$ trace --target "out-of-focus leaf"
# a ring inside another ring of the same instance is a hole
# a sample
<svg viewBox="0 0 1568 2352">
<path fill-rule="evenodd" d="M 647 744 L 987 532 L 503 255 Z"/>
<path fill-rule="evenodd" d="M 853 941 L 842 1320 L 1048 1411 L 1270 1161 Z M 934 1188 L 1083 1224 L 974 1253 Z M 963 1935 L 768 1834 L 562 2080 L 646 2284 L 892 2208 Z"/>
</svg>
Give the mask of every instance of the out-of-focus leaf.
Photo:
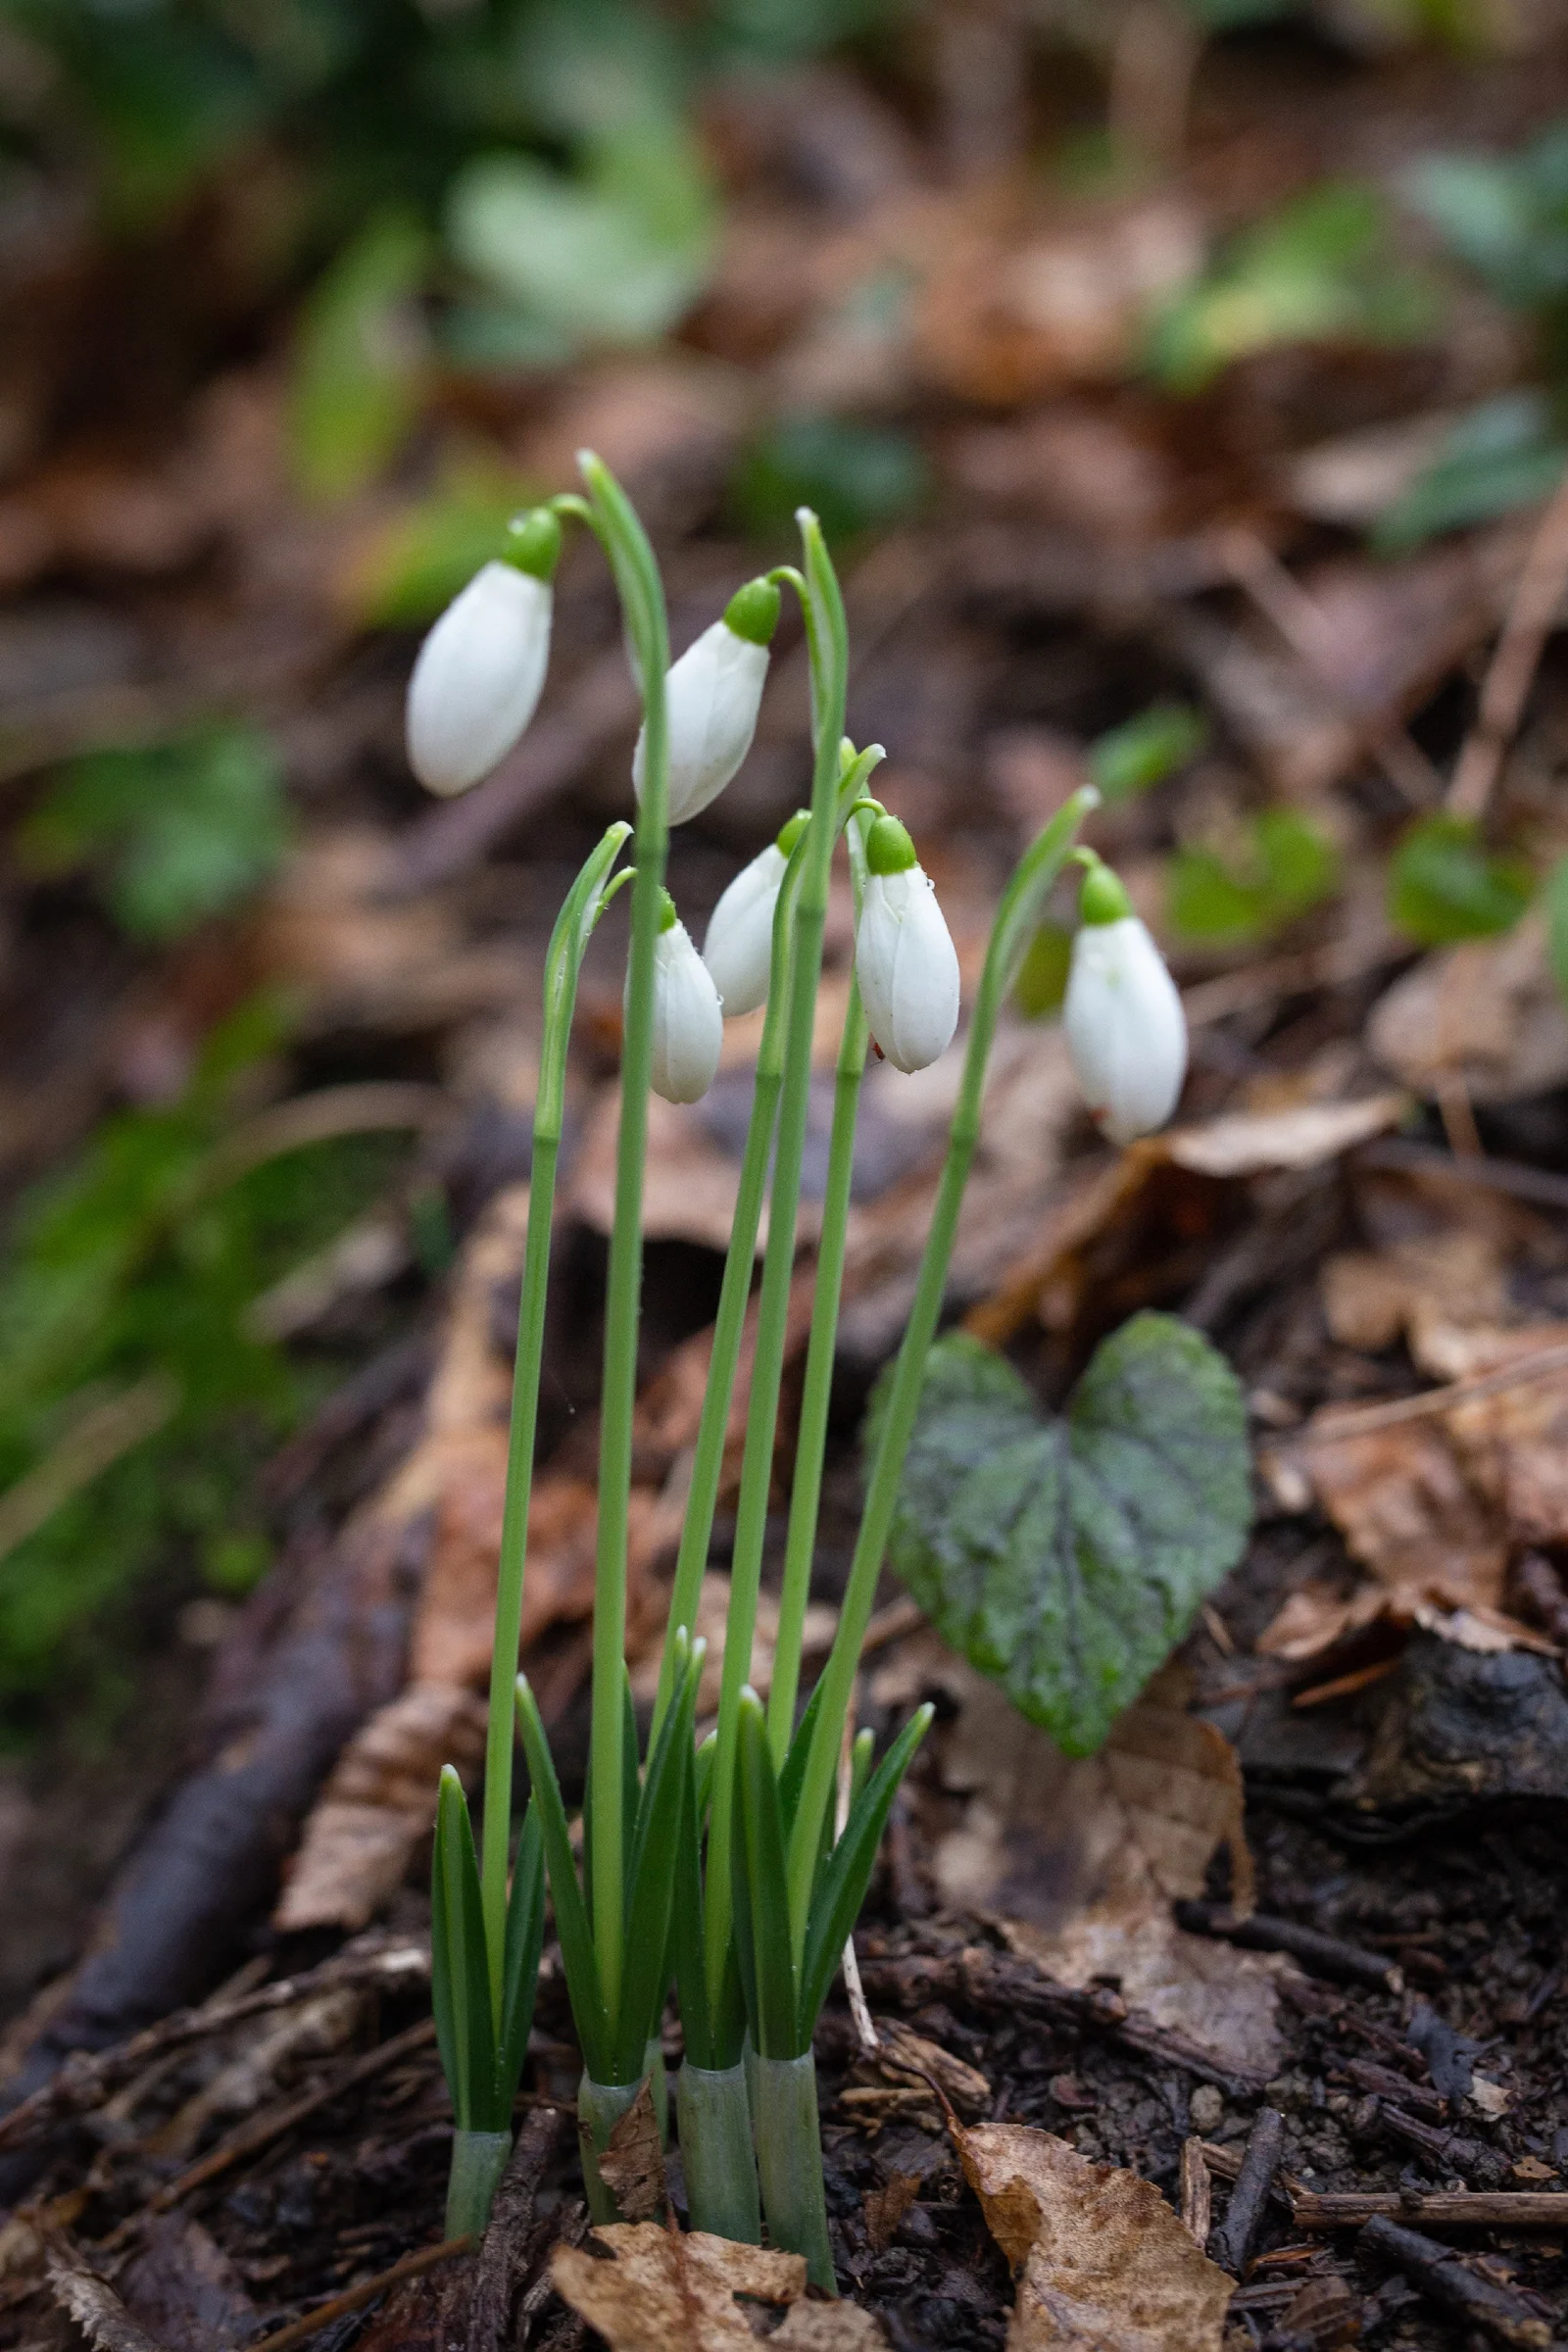
<svg viewBox="0 0 1568 2352">
<path fill-rule="evenodd" d="M 1305 817 L 1289 808 L 1263 810 L 1253 821 L 1242 858 L 1233 861 L 1208 849 L 1194 847 L 1178 851 L 1167 871 L 1167 912 L 1172 928 L 1190 938 L 1216 945 L 1243 945 L 1269 935 L 1334 894 L 1339 880 L 1339 863 L 1333 847 Z"/>
<path fill-rule="evenodd" d="M 1314 189 L 1236 238 L 1202 278 L 1156 316 L 1150 330 L 1149 357 L 1153 373 L 1172 390 L 1194 393 L 1239 358 L 1282 344 L 1342 339 L 1388 345 L 1417 338 L 1435 327 L 1440 314 L 1437 290 L 1427 277 L 1393 255 L 1384 202 L 1375 188 L 1334 182 Z"/>
<path fill-rule="evenodd" d="M 1568 857 L 1554 866 L 1543 886 L 1543 898 L 1546 918 L 1546 945 L 1548 961 L 1554 980 L 1561 995 L 1568 1000 Z"/>
<path fill-rule="evenodd" d="M 294 470 L 308 491 L 328 498 L 346 495 L 369 482 L 396 454 L 418 411 L 425 337 L 414 304 L 429 254 L 429 239 L 413 216 L 397 210 L 373 220 L 330 266 L 303 307 L 294 353 L 288 422 Z"/>
<path fill-rule="evenodd" d="M 1014 1000 L 1018 1009 L 1026 1018 L 1045 1018 L 1058 1011 L 1064 1000 L 1070 968 L 1073 934 L 1069 928 L 1049 919 L 1041 925 L 1025 954 L 1014 988 Z"/>
<path fill-rule="evenodd" d="M 1391 864 L 1388 912 L 1394 925 L 1423 946 L 1433 947 L 1508 932 L 1526 910 L 1534 889 L 1529 865 L 1517 858 L 1486 850 L 1477 826 L 1468 819 L 1440 812 L 1419 820 L 1403 835 Z"/>
<path fill-rule="evenodd" d="M 1171 1317 L 1140 1313 L 1100 1346 L 1062 1419 L 1042 1421 L 1028 1388 L 1005 1361 L 964 1334 L 948 1335 L 933 1347 L 889 1550 L 891 1562 L 947 1642 L 1004 1686 L 1013 1703 L 1071 1755 L 1091 1754 L 1185 1633 L 1202 1599 L 1240 1558 L 1251 1518 L 1250 1455 L 1242 1392 L 1227 1362 L 1194 1330 Z M 880 1397 L 867 1423 L 874 1446 Z"/>
<path fill-rule="evenodd" d="M 387 523 L 359 555 L 343 586 L 343 599 L 356 622 L 370 627 L 415 627 L 433 619 L 483 564 L 504 550 L 508 523 L 534 501 L 536 490 L 521 476 L 484 459 L 460 463 L 435 490 Z"/>
<path fill-rule="evenodd" d="M 266 110 L 266 87 L 253 60 L 222 26 L 190 11 L 56 8 L 38 16 L 37 31 L 63 64 L 95 139 L 106 207 L 117 222 L 135 229 L 149 226 L 189 192 L 194 183 L 254 127 Z"/>
<path fill-rule="evenodd" d="M 1089 775 L 1108 804 L 1149 790 L 1195 757 L 1207 741 L 1207 726 L 1202 714 L 1191 705 L 1161 702 L 1100 736 L 1089 748 L 1086 760 Z"/>
<path fill-rule="evenodd" d="M 744 529 L 762 540 L 792 528 L 795 512 L 802 503 L 813 507 L 830 538 L 847 538 L 863 531 L 886 526 L 917 511 L 927 495 L 931 478 L 925 458 L 913 441 L 899 431 L 827 416 L 803 416 L 781 419 L 741 458 L 732 485 L 732 502 Z"/>
<path fill-rule="evenodd" d="M 652 115 L 591 148 L 583 173 L 573 178 L 522 154 L 498 154 L 476 160 L 459 176 L 448 205 L 448 236 L 454 255 L 489 296 L 489 308 L 458 318 L 459 338 L 470 353 L 488 336 L 499 351 L 512 330 L 525 352 L 532 338 L 541 357 L 586 344 L 634 344 L 657 340 L 674 325 L 704 284 L 713 252 L 715 209 L 705 172 L 689 134 L 675 122 Z"/>
<path fill-rule="evenodd" d="M 1468 264 L 1502 301 L 1527 310 L 1553 303 L 1568 293 L 1568 123 L 1558 122 L 1514 156 L 1498 157 L 1457 153 L 1426 155 L 1404 169 L 1396 182 L 1405 200 L 1436 227 L 1453 253 Z"/>
<path fill-rule="evenodd" d="M 1434 458 L 1393 506 L 1381 515 L 1370 537 L 1380 553 L 1400 553 L 1446 530 L 1468 526 L 1540 502 L 1553 493 L 1568 466 L 1568 448 L 1554 422 L 1547 399 L 1536 390 L 1520 389 L 1498 395 L 1477 407 L 1458 422 Z"/>
<path fill-rule="evenodd" d="M 96 870 L 115 919 L 133 937 L 155 941 L 172 940 L 241 900 L 268 878 L 284 855 L 290 832 L 280 765 L 270 740 L 252 728 L 237 725 L 209 728 L 159 748 L 106 751 L 85 756 L 67 768 L 16 836 L 22 860 L 36 874 L 62 873 L 86 864 Z"/>
<path fill-rule="evenodd" d="M 737 47 L 769 56 L 788 57 L 808 56 L 876 31 L 901 15 L 901 0 L 719 0 L 714 12 L 721 31 L 728 33 Z"/>
</svg>

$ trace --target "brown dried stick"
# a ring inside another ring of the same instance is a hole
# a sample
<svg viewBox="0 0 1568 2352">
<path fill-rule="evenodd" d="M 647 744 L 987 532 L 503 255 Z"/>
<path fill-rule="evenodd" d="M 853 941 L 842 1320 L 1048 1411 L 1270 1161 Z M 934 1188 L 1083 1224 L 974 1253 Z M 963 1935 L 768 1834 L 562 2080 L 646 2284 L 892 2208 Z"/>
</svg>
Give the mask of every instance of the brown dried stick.
<svg viewBox="0 0 1568 2352">
<path fill-rule="evenodd" d="M 367 2306 L 399 2282 L 420 2275 L 470 2250 L 475 2240 L 469 2234 L 407 2255 L 375 2277 L 345 2291 L 297 2320 L 254 2342 L 250 2352 L 292 2352 L 333 2322 Z"/>
<path fill-rule="evenodd" d="M 1568 585 L 1568 482 L 1567 478 L 1546 507 L 1533 538 L 1482 688 L 1476 722 L 1464 745 L 1445 801 L 1447 813 L 1475 821 L 1483 815 L 1517 727 L 1548 635 L 1551 631 Z"/>
<path fill-rule="evenodd" d="M 1436 2242 L 1380 2216 L 1368 2221 L 1361 2232 L 1360 2245 L 1393 2263 L 1416 2285 L 1438 2302 L 1508 2346 L 1520 2347 L 1522 2352 L 1548 2352 L 1554 2334 L 1550 2325 L 1513 2292 L 1472 2272 L 1454 2250 Z"/>
<path fill-rule="evenodd" d="M 1327 1412 L 1293 1439 L 1286 1452 L 1299 1447 L 1332 1444 L 1440 1413 L 1568 1369 L 1568 1343 L 1559 1343 L 1483 1375 L 1474 1375 L 1413 1396 L 1379 1405 Z"/>
<path fill-rule="evenodd" d="M 1284 2117 L 1280 2111 L 1266 2107 L 1259 2111 L 1250 2133 L 1225 2221 L 1214 2233 L 1211 2248 L 1212 2258 L 1238 2278 L 1243 2274 L 1261 2224 L 1283 2150 Z"/>
<path fill-rule="evenodd" d="M 1430 2191 L 1318 2192 L 1288 2182 L 1294 2227 L 1310 2230 L 1359 2228 L 1377 2216 L 1394 2217 L 1441 2228 L 1528 2229 L 1561 2230 L 1568 2227 L 1568 2191 Z"/>
</svg>

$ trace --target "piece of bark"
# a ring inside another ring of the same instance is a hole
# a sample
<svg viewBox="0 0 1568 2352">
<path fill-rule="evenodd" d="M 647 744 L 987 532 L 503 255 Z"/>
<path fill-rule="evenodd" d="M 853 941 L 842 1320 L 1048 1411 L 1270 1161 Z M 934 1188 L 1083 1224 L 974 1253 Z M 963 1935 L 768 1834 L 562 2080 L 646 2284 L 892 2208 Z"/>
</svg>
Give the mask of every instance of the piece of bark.
<svg viewBox="0 0 1568 2352">
<path fill-rule="evenodd" d="M 416 1589 L 426 1534 L 421 1523 L 360 1513 L 331 1547 L 293 1564 L 298 1604 L 245 1674 L 232 1654 L 217 1663 L 218 1704 L 209 1710 L 206 1760 L 182 1782 L 117 1880 L 94 1943 L 68 1994 L 0 2094 L 0 2108 L 13 2108 L 47 2080 L 73 2049 L 98 2050 L 201 1996 L 235 1964 L 245 1932 L 273 1894 L 284 1856 L 321 1782 L 355 1727 L 401 1687 L 412 1597 Z M 39 2161 L 29 2152 L 0 2160 L 0 2205 L 14 2200 L 33 2177 Z M 258 1595 L 257 1621 L 274 1603 Z"/>
<path fill-rule="evenodd" d="M 1284 2118 L 1280 2111 L 1266 2107 L 1260 2111 L 1251 2128 L 1224 2222 L 1213 2234 L 1210 2248 L 1213 2259 L 1239 2278 L 1244 2273 L 1264 2215 L 1268 2198 L 1283 2151 Z"/>
<path fill-rule="evenodd" d="M 1239 1919 L 1226 1905 L 1198 1900 L 1178 1900 L 1173 1909 L 1178 1925 L 1189 1932 L 1217 1937 L 1246 1947 L 1286 1952 L 1311 1972 L 1339 1982 L 1363 1983 L 1381 1989 L 1397 1991 L 1403 1987 L 1399 1970 L 1388 1957 L 1293 1922 L 1254 1912 Z"/>
<path fill-rule="evenodd" d="M 1203 2143 L 1198 2135 L 1191 2135 L 1183 2141 L 1180 2164 L 1180 2210 L 1183 2223 L 1200 2247 L 1206 2247 L 1211 2228 L 1211 2176 L 1203 2154 Z"/>
<path fill-rule="evenodd" d="M 466 2352 L 501 2352 L 515 2340 L 516 2306 L 527 2288 L 530 2273 L 545 2249 L 539 2242 L 537 2204 L 542 2178 L 565 2137 L 571 2121 L 565 2110 L 540 2105 L 528 2114 L 497 2191 L 478 2257 L 470 2305 Z M 552 2230 L 556 2216 L 547 2217 Z"/>
<path fill-rule="evenodd" d="M 1520 2352 L 1547 2352 L 1552 2342 L 1552 2327 L 1515 2293 L 1472 2272 L 1454 2250 L 1379 2215 L 1368 2221 L 1361 2231 L 1360 2246 L 1396 2266 L 1407 2279 L 1440 2304 L 1507 2346 L 1520 2348 Z"/>
</svg>

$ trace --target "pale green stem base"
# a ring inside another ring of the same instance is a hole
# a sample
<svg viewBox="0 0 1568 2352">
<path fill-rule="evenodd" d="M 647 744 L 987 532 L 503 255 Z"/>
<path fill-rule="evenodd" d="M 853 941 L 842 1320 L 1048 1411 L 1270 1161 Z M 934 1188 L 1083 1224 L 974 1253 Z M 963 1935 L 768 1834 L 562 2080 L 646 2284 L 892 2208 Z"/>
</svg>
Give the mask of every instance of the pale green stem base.
<svg viewBox="0 0 1568 2352">
<path fill-rule="evenodd" d="M 608 2146 L 613 2129 L 638 2098 L 643 2082 L 610 2085 L 594 2083 L 584 2072 L 579 2082 L 577 2099 L 579 2143 L 586 2198 L 592 2219 L 599 2224 L 617 2222 L 621 2217 L 613 2195 L 599 2174 L 598 2159 Z"/>
<path fill-rule="evenodd" d="M 756 2058 L 753 2071 L 758 2167 L 770 2243 L 806 2257 L 809 2280 L 832 2296 L 838 2292 L 828 2232 L 819 2130 L 814 2058 L 809 2051 L 794 2059 Z"/>
<path fill-rule="evenodd" d="M 691 2227 L 751 2245 L 760 2241 L 760 2212 L 745 2064 L 721 2070 L 701 2069 L 687 2060 L 677 2076 L 679 2133 Z"/>
<path fill-rule="evenodd" d="M 662 2144 L 668 2146 L 670 2134 L 670 2112 L 668 2079 L 662 2040 L 656 2035 L 645 2046 L 645 2072 L 650 2083 L 652 2099 Z"/>
<path fill-rule="evenodd" d="M 487 2225 L 495 2192 L 514 2148 L 512 2132 L 491 2132 L 458 2130 L 454 2132 L 445 2218 L 446 2238 L 481 2234 Z"/>
</svg>

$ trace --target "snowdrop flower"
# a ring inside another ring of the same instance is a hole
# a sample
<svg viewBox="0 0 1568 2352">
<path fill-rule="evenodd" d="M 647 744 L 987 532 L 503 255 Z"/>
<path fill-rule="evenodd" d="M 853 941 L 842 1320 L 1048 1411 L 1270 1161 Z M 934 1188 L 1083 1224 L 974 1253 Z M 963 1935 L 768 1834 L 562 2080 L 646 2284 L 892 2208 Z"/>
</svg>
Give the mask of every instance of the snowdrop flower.
<svg viewBox="0 0 1568 2352">
<path fill-rule="evenodd" d="M 1186 1070 L 1187 1031 L 1180 997 L 1156 946 L 1143 922 L 1133 914 L 1124 887 L 1109 869 L 1098 861 L 1089 868 L 1080 897 L 1081 926 L 1074 939 L 1062 1021 L 1074 1069 L 1096 1122 L 1112 1141 L 1123 1145 L 1165 1124 L 1178 1102 Z"/>
<path fill-rule="evenodd" d="M 422 643 L 410 679 L 407 704 L 407 743 L 410 764 L 423 786 L 440 796 L 460 795 L 487 775 L 509 752 L 531 719 L 542 690 L 548 662 L 553 605 L 552 579 L 561 545 L 561 525 L 549 509 L 537 509 L 515 520 L 506 558 L 485 564 L 433 625 Z"/>
<path fill-rule="evenodd" d="M 720 898 L 710 920 L 702 956 L 718 992 L 725 1019 L 753 1012 L 766 1001 L 769 986 L 774 913 L 790 854 L 808 821 L 808 811 L 792 817 L 776 838 L 733 879 Z"/>
<path fill-rule="evenodd" d="M 778 588 L 760 577 L 735 593 L 722 617 L 700 636 L 669 669 L 666 681 L 669 764 L 668 819 L 671 824 L 685 822 L 710 805 L 732 779 L 752 747 L 780 601 Z M 645 728 L 639 735 L 633 761 L 633 784 L 640 800 L 645 778 Z"/>
<path fill-rule="evenodd" d="M 856 970 L 871 1036 L 885 1058 L 901 1071 L 911 1074 L 936 1060 L 953 1040 L 959 1010 L 959 972 L 956 951 L 930 881 L 917 862 L 909 835 L 899 819 L 883 814 L 870 827 L 866 841 L 866 877 L 856 938 Z"/>
<path fill-rule="evenodd" d="M 717 1070 L 722 1045 L 722 1013 L 717 989 L 665 893 L 662 925 L 655 945 L 653 1089 L 666 1101 L 676 1103 L 695 1102 L 707 1092 Z"/>
</svg>

